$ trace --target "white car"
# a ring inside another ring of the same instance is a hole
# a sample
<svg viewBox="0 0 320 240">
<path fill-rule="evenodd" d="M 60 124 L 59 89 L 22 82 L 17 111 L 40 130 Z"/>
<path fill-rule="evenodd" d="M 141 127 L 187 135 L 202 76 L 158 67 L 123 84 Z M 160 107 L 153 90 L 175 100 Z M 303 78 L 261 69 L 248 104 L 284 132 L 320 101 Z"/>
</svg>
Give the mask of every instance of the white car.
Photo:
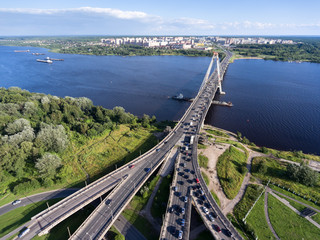
<svg viewBox="0 0 320 240">
<path fill-rule="evenodd" d="M 20 199 L 19 199 L 14 201 L 13 200 L 12 205 L 16 205 L 22 202 L 21 201 Z"/>
</svg>

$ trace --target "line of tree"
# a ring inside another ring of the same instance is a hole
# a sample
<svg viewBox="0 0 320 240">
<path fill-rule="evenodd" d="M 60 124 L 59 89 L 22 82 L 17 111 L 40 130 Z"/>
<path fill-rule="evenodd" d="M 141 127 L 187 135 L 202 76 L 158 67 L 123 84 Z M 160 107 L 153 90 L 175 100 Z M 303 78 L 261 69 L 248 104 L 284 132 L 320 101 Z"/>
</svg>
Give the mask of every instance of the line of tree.
<svg viewBox="0 0 320 240">
<path fill-rule="evenodd" d="M 254 57 L 258 57 L 265 56 L 264 59 L 268 59 L 282 61 L 308 61 L 318 63 L 320 63 L 320 42 L 319 41 L 315 42 L 309 42 L 294 44 L 244 44 L 235 46 L 233 49 L 234 52 L 243 56 Z"/>
<path fill-rule="evenodd" d="M 212 57 L 212 51 L 206 51 L 194 49 L 179 49 L 157 48 L 149 48 L 141 46 L 135 45 L 123 45 L 115 47 L 111 46 L 98 46 L 100 45 L 92 46 L 83 46 L 79 45 L 81 46 L 77 46 L 65 48 L 62 47 L 59 51 L 59 53 L 78 54 L 102 55 L 111 55 L 130 56 L 134 56 L 136 55 L 141 56 L 164 55 L 173 55 L 196 56 L 207 56 Z"/>
<path fill-rule="evenodd" d="M 100 106 L 94 106 L 91 100 L 85 97 L 75 98 L 69 97 L 61 98 L 54 96 L 36 93 L 31 93 L 16 87 L 12 87 L 8 89 L 0 88 L 0 194 L 10 189 L 15 193 L 23 193 L 39 187 L 40 185 L 49 186 L 56 182 L 62 181 L 60 173 L 64 167 L 61 157 L 62 154 L 69 145 L 70 141 L 77 139 L 89 138 L 97 136 L 108 130 L 113 130 L 120 124 L 128 124 L 131 129 L 139 127 L 148 128 L 156 122 L 156 118 L 145 115 L 139 118 L 127 112 L 121 107 L 115 107 L 112 109 L 106 109 Z M 71 135 L 73 139 L 69 139 Z"/>
</svg>

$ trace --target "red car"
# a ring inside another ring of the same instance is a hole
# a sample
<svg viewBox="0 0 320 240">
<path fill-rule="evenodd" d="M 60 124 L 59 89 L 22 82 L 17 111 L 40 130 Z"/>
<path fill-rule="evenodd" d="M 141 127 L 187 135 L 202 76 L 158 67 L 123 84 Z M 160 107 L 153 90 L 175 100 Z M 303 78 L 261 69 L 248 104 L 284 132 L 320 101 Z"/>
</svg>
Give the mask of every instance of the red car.
<svg viewBox="0 0 320 240">
<path fill-rule="evenodd" d="M 219 226 L 218 225 L 214 225 L 217 232 L 221 232 L 221 230 Z"/>
<path fill-rule="evenodd" d="M 200 182 L 198 178 L 196 178 L 196 183 L 198 183 L 199 185 Z"/>
<path fill-rule="evenodd" d="M 129 167 L 130 169 L 134 167 L 136 165 L 130 165 Z"/>
</svg>

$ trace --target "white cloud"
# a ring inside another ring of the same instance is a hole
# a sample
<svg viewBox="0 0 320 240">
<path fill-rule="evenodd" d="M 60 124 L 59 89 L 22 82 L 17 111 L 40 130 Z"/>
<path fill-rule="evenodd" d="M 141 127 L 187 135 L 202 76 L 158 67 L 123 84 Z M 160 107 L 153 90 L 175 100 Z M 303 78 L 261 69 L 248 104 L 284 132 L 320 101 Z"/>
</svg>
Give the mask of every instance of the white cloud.
<svg viewBox="0 0 320 240">
<path fill-rule="evenodd" d="M 147 18 L 152 17 L 152 16 L 140 11 L 123 11 L 118 9 L 106 8 L 79 7 L 81 8 L 58 9 L 32 9 L 12 8 L 14 9 L 6 8 L 0 8 L 0 12 L 15 13 L 29 14 L 42 15 L 51 15 L 61 13 L 73 13 L 71 12 L 80 13 L 87 13 L 100 14 L 114 17 L 120 19 L 143 19 Z"/>
</svg>

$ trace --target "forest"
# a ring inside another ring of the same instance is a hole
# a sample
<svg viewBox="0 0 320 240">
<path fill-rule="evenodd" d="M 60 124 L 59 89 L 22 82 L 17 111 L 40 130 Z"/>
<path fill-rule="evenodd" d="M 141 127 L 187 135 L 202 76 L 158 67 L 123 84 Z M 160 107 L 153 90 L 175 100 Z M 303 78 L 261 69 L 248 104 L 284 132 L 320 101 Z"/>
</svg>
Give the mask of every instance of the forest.
<svg viewBox="0 0 320 240">
<path fill-rule="evenodd" d="M 111 163 L 108 159 L 112 159 L 114 163 L 124 158 L 151 136 L 153 131 L 158 130 L 155 116 L 151 117 L 144 115 L 139 118 L 127 112 L 121 107 L 115 107 L 111 109 L 106 109 L 100 106 L 94 106 L 90 99 L 83 97 L 78 98 L 68 97 L 63 98 L 37 93 L 33 93 L 13 86 L 8 89 L 0 88 L 0 195 L 9 191 L 18 194 L 42 187 L 46 188 L 57 184 L 64 185 L 71 184 L 78 180 L 83 180 L 84 176 L 80 168 L 87 168 L 87 173 L 97 174 L 103 172 Z M 127 141 L 126 146 L 121 146 L 120 140 Z M 91 146 L 98 145 L 100 149 Z M 108 137 L 113 138 L 108 141 Z M 112 146 L 111 140 L 114 142 Z"/>
<path fill-rule="evenodd" d="M 267 44 L 263 45 L 259 44 L 248 44 L 238 45 L 233 48 L 233 52 L 239 55 L 247 57 L 260 57 L 268 60 L 285 61 L 307 61 L 311 62 L 320 63 L 320 42 L 318 41 L 316 42 L 309 42 L 293 44 Z"/>
<path fill-rule="evenodd" d="M 95 46 L 78 46 L 65 48 L 61 48 L 57 51 L 60 53 L 77 54 L 104 55 L 109 55 L 132 56 L 141 56 L 164 55 L 173 55 L 194 56 L 205 56 L 212 57 L 212 51 L 206 51 L 194 49 L 178 49 L 156 48 L 150 48 L 134 45 L 123 45 L 115 47 L 111 46 L 101 46 L 97 45 Z"/>
</svg>

